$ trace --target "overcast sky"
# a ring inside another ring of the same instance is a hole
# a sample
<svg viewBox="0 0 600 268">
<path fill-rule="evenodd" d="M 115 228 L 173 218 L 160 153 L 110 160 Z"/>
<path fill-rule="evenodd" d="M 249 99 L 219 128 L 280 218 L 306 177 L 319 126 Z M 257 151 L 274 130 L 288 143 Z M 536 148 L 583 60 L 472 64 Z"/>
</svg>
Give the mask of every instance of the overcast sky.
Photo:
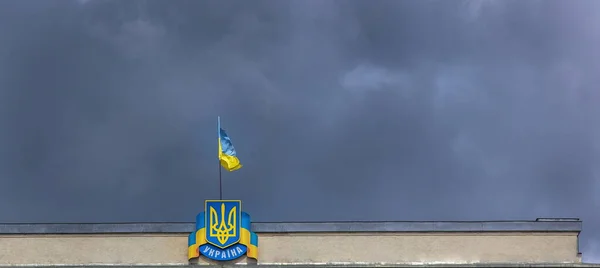
<svg viewBox="0 0 600 268">
<path fill-rule="evenodd" d="M 505 0 L 399 1 L 221 1 L 2 0 L 0 10 L 0 222 L 70 222 L 193 221 L 206 199 L 218 198 L 218 175 L 216 118 L 219 114 L 244 166 L 240 171 L 223 173 L 224 198 L 243 200 L 244 209 L 257 221 L 398 220 L 533 220 L 537 217 L 579 217 L 585 222 L 580 244 L 586 261 L 600 261 L 600 225 L 600 120 L 594 117 L 600 114 L 600 1 Z"/>
</svg>

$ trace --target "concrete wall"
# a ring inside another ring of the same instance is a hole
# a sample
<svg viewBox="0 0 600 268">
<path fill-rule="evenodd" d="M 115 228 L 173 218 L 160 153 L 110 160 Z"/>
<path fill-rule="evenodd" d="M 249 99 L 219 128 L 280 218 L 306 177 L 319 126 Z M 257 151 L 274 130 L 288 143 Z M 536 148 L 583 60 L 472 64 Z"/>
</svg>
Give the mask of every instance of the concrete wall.
<svg viewBox="0 0 600 268">
<path fill-rule="evenodd" d="M 581 259 L 578 255 L 578 232 L 543 232 L 388 232 L 268 233 L 259 233 L 259 264 L 294 263 L 382 263 L 406 264 L 429 263 L 580 263 Z M 148 234 L 144 233 L 128 234 L 9 234 L 0 232 L 0 265 L 34 264 L 187 264 L 187 233 Z M 253 262 L 241 258 L 238 262 Z M 199 263 L 208 263 L 201 259 Z"/>
</svg>

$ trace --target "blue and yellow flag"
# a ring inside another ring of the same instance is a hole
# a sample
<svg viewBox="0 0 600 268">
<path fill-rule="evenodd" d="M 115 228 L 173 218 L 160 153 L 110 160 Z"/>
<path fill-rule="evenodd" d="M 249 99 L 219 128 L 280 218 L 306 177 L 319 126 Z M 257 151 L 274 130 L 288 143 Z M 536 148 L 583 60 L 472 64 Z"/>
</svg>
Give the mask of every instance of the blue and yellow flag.
<svg viewBox="0 0 600 268">
<path fill-rule="evenodd" d="M 237 158 L 235 149 L 230 139 L 226 133 L 220 126 L 220 119 L 219 121 L 219 151 L 218 156 L 221 164 L 225 169 L 229 171 L 233 171 L 241 168 L 242 166 L 238 158 Z"/>
</svg>

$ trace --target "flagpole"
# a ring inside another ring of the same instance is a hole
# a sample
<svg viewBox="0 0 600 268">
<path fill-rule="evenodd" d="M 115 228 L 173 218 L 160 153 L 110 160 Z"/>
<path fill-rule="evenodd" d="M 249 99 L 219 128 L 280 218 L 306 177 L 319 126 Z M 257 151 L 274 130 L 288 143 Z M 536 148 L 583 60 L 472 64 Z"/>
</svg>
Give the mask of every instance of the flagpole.
<svg viewBox="0 0 600 268">
<path fill-rule="evenodd" d="M 222 190 L 222 168 L 220 162 L 219 156 L 221 152 L 219 151 L 218 160 L 219 179 L 219 199 L 222 200 L 223 193 Z M 218 116 L 217 128 L 218 132 L 219 149 L 218 150 L 221 150 L 220 145 L 220 128 L 221 130 L 220 123 L 220 116 Z"/>
<path fill-rule="evenodd" d="M 222 168 L 219 162 L 219 187 L 220 195 L 219 199 L 222 200 L 222 194 L 223 196 L 222 187 L 222 178 L 221 174 L 222 172 Z"/>
</svg>

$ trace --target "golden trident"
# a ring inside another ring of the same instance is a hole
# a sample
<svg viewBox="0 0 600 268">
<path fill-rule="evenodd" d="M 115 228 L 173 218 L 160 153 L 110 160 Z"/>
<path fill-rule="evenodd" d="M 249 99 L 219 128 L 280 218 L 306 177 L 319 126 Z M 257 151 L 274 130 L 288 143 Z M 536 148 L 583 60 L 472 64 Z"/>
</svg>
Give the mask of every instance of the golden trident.
<svg viewBox="0 0 600 268">
<path fill-rule="evenodd" d="M 236 229 L 236 224 L 237 220 L 236 213 L 237 207 L 234 206 L 229 212 L 227 223 L 225 223 L 225 205 L 223 202 L 221 205 L 221 220 L 219 221 L 218 215 L 214 207 L 210 206 L 210 237 L 216 237 L 219 242 L 224 245 L 230 237 L 234 237 L 237 236 Z"/>
</svg>

